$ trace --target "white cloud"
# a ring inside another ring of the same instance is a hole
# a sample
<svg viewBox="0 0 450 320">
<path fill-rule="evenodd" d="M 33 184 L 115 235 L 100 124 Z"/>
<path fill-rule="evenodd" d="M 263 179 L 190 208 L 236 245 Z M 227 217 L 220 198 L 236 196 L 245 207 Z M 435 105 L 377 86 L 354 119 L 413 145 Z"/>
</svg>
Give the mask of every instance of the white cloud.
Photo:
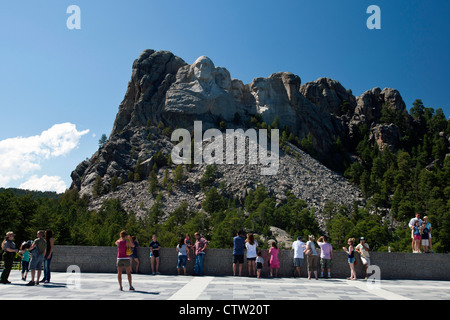
<svg viewBox="0 0 450 320">
<path fill-rule="evenodd" d="M 6 186 L 12 181 L 26 178 L 28 175 L 41 169 L 40 164 L 42 160 L 47 160 L 52 158 L 66 155 L 74 149 L 78 147 L 81 137 L 89 132 L 90 130 L 78 131 L 75 125 L 71 123 L 54 124 L 50 129 L 44 131 L 39 135 L 28 137 L 19 137 L 11 138 L 0 141 L 0 187 Z"/>
<path fill-rule="evenodd" d="M 55 191 L 58 193 L 64 193 L 67 188 L 65 182 L 58 176 L 49 176 L 45 175 L 39 178 L 37 175 L 33 175 L 29 180 L 23 183 L 18 188 L 23 189 L 34 191 Z"/>
</svg>

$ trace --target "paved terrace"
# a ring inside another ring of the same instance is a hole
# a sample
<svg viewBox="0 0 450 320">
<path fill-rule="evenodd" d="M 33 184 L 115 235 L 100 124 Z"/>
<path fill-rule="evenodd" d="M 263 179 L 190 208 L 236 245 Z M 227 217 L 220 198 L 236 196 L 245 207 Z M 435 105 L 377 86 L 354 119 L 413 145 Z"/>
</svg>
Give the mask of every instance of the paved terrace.
<svg viewBox="0 0 450 320">
<path fill-rule="evenodd" d="M 335 300 L 450 300 L 450 281 L 426 280 L 382 280 L 378 283 L 361 280 L 352 281 L 340 278 L 330 279 L 309 280 L 303 277 L 299 278 L 263 278 L 259 279 L 247 277 L 219 276 L 210 276 L 196 277 L 192 276 L 133 274 L 133 284 L 136 291 L 128 291 L 128 284 L 126 274 L 123 275 L 124 292 L 118 290 L 117 274 L 111 273 L 80 273 L 52 272 L 52 283 L 30 287 L 25 285 L 18 270 L 12 270 L 9 280 L 11 284 L 0 284 L 0 295 L 3 300 L 23 300 L 29 297 L 35 300 L 162 300 L 195 300 L 199 301 L 214 300 L 271 300 L 275 301 L 294 300 L 316 300 L 320 299 Z"/>
</svg>

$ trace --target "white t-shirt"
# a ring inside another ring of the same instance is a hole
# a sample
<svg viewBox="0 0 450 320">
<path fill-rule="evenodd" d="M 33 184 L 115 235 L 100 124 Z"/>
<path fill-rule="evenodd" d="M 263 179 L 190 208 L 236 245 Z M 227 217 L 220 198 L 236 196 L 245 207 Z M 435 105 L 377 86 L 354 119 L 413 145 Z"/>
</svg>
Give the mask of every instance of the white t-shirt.
<svg viewBox="0 0 450 320">
<path fill-rule="evenodd" d="M 303 259 L 304 257 L 304 252 L 303 254 L 305 243 L 299 240 L 297 240 L 293 242 L 292 247 L 294 251 L 294 258 L 298 258 Z"/>
<path fill-rule="evenodd" d="M 412 228 L 414 226 L 416 221 L 419 221 L 419 226 L 421 226 L 423 222 L 423 220 L 422 219 L 412 218 L 409 223 L 409 227 Z"/>
<path fill-rule="evenodd" d="M 253 258 L 257 257 L 257 251 L 256 249 L 258 245 L 257 241 L 254 241 L 254 243 L 252 246 L 249 242 L 245 242 L 245 246 L 247 250 L 247 258 Z"/>
<path fill-rule="evenodd" d="M 370 257 L 369 251 L 367 250 L 366 249 L 366 248 L 369 249 L 369 245 L 366 243 L 364 243 L 364 248 L 363 246 L 360 242 L 356 247 L 355 249 L 357 249 L 361 252 L 361 256 L 366 258 Z"/>
</svg>

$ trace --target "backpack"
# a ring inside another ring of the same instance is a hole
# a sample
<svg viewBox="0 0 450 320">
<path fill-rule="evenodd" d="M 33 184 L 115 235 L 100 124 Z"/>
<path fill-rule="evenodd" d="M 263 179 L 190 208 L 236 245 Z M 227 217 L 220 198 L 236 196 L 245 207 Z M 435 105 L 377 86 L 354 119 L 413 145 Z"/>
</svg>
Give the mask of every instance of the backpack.
<svg viewBox="0 0 450 320">
<path fill-rule="evenodd" d="M 45 251 L 47 246 L 46 241 L 46 240 L 42 238 L 37 238 L 39 239 L 36 239 L 34 243 L 35 243 L 35 248 L 36 249 L 32 250 L 39 254 L 44 254 Z"/>
</svg>

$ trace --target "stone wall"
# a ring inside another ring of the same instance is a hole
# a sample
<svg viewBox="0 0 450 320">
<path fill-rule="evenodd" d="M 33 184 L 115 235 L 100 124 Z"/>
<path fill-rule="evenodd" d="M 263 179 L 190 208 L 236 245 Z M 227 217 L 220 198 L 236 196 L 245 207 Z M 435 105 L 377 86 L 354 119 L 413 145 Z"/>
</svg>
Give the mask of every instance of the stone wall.
<svg viewBox="0 0 450 320">
<path fill-rule="evenodd" d="M 399 253 L 371 252 L 371 264 L 379 267 L 381 279 L 413 279 L 436 280 L 450 280 L 450 254 L 423 254 Z M 116 273 L 116 265 L 117 247 L 55 246 L 52 264 L 52 271 L 65 272 L 70 265 L 77 265 L 82 272 Z M 232 275 L 232 249 L 208 249 L 205 259 L 204 270 L 205 275 L 227 276 Z M 163 274 L 177 274 L 177 254 L 175 248 L 161 248 L 160 267 L 159 271 Z M 334 252 L 334 258 L 332 266 L 332 278 L 344 278 L 350 276 L 350 271 L 347 261 L 347 255 L 343 252 Z M 282 277 L 293 277 L 293 250 L 280 250 L 279 258 L 281 266 L 278 273 Z M 146 274 L 151 273 L 148 247 L 139 247 L 138 254 L 141 264 L 139 272 Z M 263 276 L 269 276 L 269 268 L 266 263 L 269 259 L 268 250 L 262 250 L 264 261 Z M 356 254 L 359 263 L 356 268 L 358 279 L 365 276 L 363 267 L 358 254 Z M 194 258 L 187 262 L 187 274 L 193 274 Z M 306 260 L 301 269 L 302 277 L 306 276 Z M 248 275 L 247 263 L 245 259 L 243 271 L 244 276 Z"/>
</svg>

